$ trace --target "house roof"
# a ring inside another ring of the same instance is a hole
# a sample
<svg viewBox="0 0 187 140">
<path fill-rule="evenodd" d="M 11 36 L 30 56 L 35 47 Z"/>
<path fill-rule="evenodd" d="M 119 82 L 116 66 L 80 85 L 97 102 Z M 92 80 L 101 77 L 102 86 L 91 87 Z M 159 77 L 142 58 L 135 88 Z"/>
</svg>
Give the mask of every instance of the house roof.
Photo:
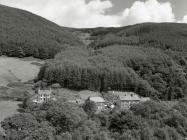
<svg viewBox="0 0 187 140">
<path fill-rule="evenodd" d="M 140 101 L 145 102 L 150 100 L 150 98 L 148 97 L 144 97 L 140 99 L 142 100 Z"/>
<path fill-rule="evenodd" d="M 127 96 L 120 97 L 120 100 L 125 101 L 140 101 L 141 99 L 141 98 L 137 96 L 135 97 L 128 96 Z"/>
<path fill-rule="evenodd" d="M 113 91 L 109 91 L 111 92 L 115 95 L 119 97 L 121 99 L 119 100 L 126 101 L 140 101 L 141 99 L 141 97 L 135 93 L 133 92 L 125 92 Z"/>
<path fill-rule="evenodd" d="M 133 92 L 126 92 L 114 91 L 110 91 L 110 94 L 111 92 L 114 96 L 115 95 L 119 97 L 121 101 L 139 101 L 144 102 L 150 100 L 150 98 L 148 97 L 142 97 L 137 94 Z"/>
<path fill-rule="evenodd" d="M 51 90 L 38 90 L 38 94 L 43 94 L 50 95 L 51 94 Z"/>
<path fill-rule="evenodd" d="M 54 88 L 61 88 L 61 85 L 58 83 L 54 83 L 56 84 L 52 84 L 51 87 Z"/>
<path fill-rule="evenodd" d="M 83 104 L 85 102 L 80 99 L 75 99 L 73 100 L 68 100 L 68 102 L 73 103 Z"/>
<path fill-rule="evenodd" d="M 86 100 L 90 97 L 99 97 L 102 95 L 98 92 L 96 92 L 88 90 L 83 90 L 78 93 L 80 97 L 82 100 Z"/>
<path fill-rule="evenodd" d="M 90 100 L 96 103 L 104 103 L 106 101 L 101 97 L 90 97 Z"/>
</svg>

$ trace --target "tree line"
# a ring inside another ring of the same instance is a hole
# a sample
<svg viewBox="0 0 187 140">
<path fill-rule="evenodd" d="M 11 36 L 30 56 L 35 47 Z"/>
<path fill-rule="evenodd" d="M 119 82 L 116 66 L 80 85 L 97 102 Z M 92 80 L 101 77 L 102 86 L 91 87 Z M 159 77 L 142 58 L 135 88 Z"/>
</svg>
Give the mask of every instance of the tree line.
<svg viewBox="0 0 187 140">
<path fill-rule="evenodd" d="M 142 96 L 147 96 L 159 99 L 168 100 L 178 99 L 184 97 L 186 93 L 187 81 L 185 77 L 185 71 L 179 66 L 176 63 L 172 58 L 165 53 L 160 50 L 153 48 L 142 48 L 135 46 L 119 46 L 115 45 L 95 51 L 90 51 L 79 48 L 73 48 L 65 50 L 57 55 L 55 59 L 47 63 L 41 68 L 38 76 L 38 80 L 44 80 L 50 85 L 54 83 L 59 83 L 63 87 L 78 90 L 86 89 L 98 91 L 102 92 L 106 92 L 109 90 L 132 91 L 137 93 Z"/>
<path fill-rule="evenodd" d="M 186 115 L 187 111 L 187 101 L 185 98 L 173 104 L 153 101 L 149 101 L 132 106 L 129 110 L 125 110 L 117 108 L 111 111 L 105 111 L 95 114 L 96 110 L 96 106 L 94 102 L 90 101 L 86 101 L 82 106 L 77 106 L 77 104 L 69 103 L 62 99 L 57 101 L 48 102 L 40 105 L 33 104 L 32 102 L 25 102 L 24 109 L 22 113 L 13 116 L 5 119 L 1 124 L 5 130 L 6 136 L 1 138 L 4 140 L 62 140 L 60 139 L 67 140 L 120 140 L 124 139 L 131 140 L 178 140 L 187 137 L 187 119 Z"/>
</svg>

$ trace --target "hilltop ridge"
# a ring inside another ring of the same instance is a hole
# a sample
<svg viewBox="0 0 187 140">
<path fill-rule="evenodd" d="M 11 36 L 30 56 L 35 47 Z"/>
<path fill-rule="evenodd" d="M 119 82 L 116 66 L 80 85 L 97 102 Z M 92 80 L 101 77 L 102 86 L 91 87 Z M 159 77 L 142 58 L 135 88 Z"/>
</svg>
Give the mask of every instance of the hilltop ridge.
<svg viewBox="0 0 187 140">
<path fill-rule="evenodd" d="M 9 56 L 23 57 L 28 56 L 33 56 L 39 58 L 53 58 L 55 54 L 69 45 L 78 45 L 82 44 L 81 41 L 70 32 L 66 29 L 61 27 L 56 24 L 41 17 L 26 11 L 1 5 L 0 6 L 0 54 L 3 54 Z"/>
</svg>

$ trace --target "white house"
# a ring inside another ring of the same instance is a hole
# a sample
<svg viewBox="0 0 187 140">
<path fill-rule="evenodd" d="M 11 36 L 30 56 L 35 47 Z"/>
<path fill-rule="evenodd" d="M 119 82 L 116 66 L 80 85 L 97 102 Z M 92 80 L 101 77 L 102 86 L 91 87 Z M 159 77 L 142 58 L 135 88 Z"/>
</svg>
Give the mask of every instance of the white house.
<svg viewBox="0 0 187 140">
<path fill-rule="evenodd" d="M 32 97 L 32 102 L 37 103 L 42 103 L 47 102 L 51 100 L 56 100 L 56 98 L 54 97 L 52 97 L 52 90 L 51 89 L 49 90 L 43 90 L 39 89 L 38 91 L 38 95 L 37 93 L 36 95 Z"/>
</svg>

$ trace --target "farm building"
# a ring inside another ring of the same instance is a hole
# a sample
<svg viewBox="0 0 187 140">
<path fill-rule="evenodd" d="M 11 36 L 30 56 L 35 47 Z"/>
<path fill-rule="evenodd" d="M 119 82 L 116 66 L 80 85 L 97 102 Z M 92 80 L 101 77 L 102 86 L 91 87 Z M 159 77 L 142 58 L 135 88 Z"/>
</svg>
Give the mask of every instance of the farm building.
<svg viewBox="0 0 187 140">
<path fill-rule="evenodd" d="M 83 90 L 78 93 L 82 101 L 83 100 L 84 101 L 91 97 L 102 97 L 101 93 L 93 91 L 85 90 Z"/>
<path fill-rule="evenodd" d="M 42 103 L 52 100 L 57 100 L 55 99 L 57 98 L 53 97 L 51 88 L 50 90 L 43 90 L 39 89 L 37 94 L 36 95 L 32 97 L 32 102 L 37 103 Z"/>
<path fill-rule="evenodd" d="M 101 97 L 89 97 L 89 100 L 94 102 L 96 104 L 98 111 L 104 110 L 106 106 L 106 101 Z"/>
<path fill-rule="evenodd" d="M 109 93 L 111 93 L 115 96 L 119 97 L 121 105 L 121 108 L 125 108 L 127 109 L 131 107 L 131 105 L 141 102 L 144 102 L 150 100 L 150 98 L 148 97 L 142 97 L 137 94 L 133 92 L 127 92 L 113 91 L 109 91 Z"/>
<path fill-rule="evenodd" d="M 82 100 L 77 98 L 77 99 L 68 100 L 69 103 L 75 103 L 80 105 L 84 103 Z"/>
<path fill-rule="evenodd" d="M 96 105 L 98 109 L 98 111 L 99 111 L 103 110 L 106 106 L 107 102 L 102 97 L 101 93 L 93 91 L 85 90 L 79 92 L 80 99 L 81 99 L 83 103 L 88 99 L 91 101 L 93 101 Z"/>
</svg>

